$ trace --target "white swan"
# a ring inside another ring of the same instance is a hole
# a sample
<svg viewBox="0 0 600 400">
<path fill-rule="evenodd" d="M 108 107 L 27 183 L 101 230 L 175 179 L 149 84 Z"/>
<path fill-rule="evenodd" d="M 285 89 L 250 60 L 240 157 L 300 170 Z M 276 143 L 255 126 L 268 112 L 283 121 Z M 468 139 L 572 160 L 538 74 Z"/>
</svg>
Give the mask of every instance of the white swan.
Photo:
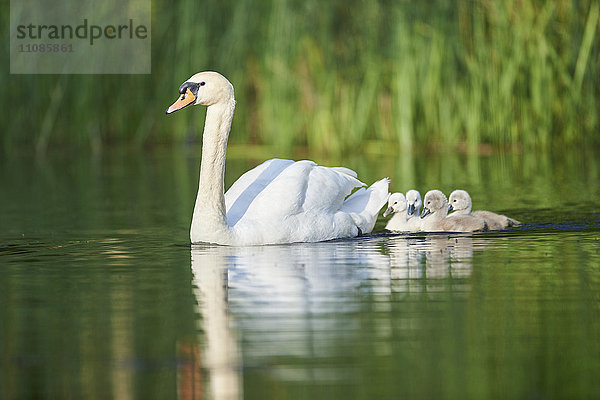
<svg viewBox="0 0 600 400">
<path fill-rule="evenodd" d="M 432 190 L 427 192 L 424 198 L 424 206 L 422 216 L 423 220 L 421 226 L 422 231 L 429 232 L 471 232 L 487 230 L 487 226 L 484 220 L 470 215 L 458 215 L 452 218 L 447 217 L 449 205 L 446 197 L 440 190 Z"/>
<path fill-rule="evenodd" d="M 179 87 L 180 97 L 165 112 L 169 114 L 191 105 L 208 105 L 204 129 L 199 187 L 193 214 L 190 235 L 192 243 L 205 242 L 229 245 L 252 245 L 299 242 L 314 242 L 347 237 L 352 237 L 371 232 L 375 224 L 379 211 L 387 201 L 389 180 L 385 178 L 364 189 L 365 184 L 358 180 L 354 171 L 339 167 L 330 168 L 319 166 L 311 161 L 296 161 L 277 159 L 269 160 L 244 174 L 224 194 L 224 174 L 227 142 L 235 107 L 234 88 L 226 78 L 215 72 L 202 72 L 192 76 Z M 352 190 L 361 187 L 349 197 Z"/>
<path fill-rule="evenodd" d="M 516 220 L 503 215 L 498 214 L 488 211 L 471 211 L 472 207 L 472 201 L 469 193 L 464 190 L 455 190 L 450 194 L 449 201 L 449 211 L 455 210 L 448 217 L 454 217 L 460 215 L 471 215 L 485 220 L 490 230 L 496 230 L 505 229 L 506 227 L 517 226 L 521 224 L 520 222 Z"/>
<path fill-rule="evenodd" d="M 386 217 L 387 215 L 394 214 L 388 222 L 385 229 L 397 232 L 417 232 L 420 230 L 421 220 L 418 215 L 415 214 L 415 206 L 413 202 L 411 207 L 409 207 L 407 199 L 402 193 L 392 193 L 388 200 L 388 207 L 382 216 Z M 420 209 L 420 194 L 418 200 L 419 202 L 418 206 Z M 410 192 L 417 192 L 413 190 L 408 192 L 407 197 Z"/>
</svg>

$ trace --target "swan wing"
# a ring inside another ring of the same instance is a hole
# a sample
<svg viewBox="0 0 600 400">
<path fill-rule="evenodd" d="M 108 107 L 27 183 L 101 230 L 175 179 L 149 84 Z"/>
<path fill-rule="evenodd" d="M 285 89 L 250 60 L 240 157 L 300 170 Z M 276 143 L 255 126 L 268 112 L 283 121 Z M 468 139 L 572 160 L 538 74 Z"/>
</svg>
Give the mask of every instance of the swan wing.
<svg viewBox="0 0 600 400">
<path fill-rule="evenodd" d="M 238 237 L 247 238 L 247 243 L 260 242 L 274 243 L 297 241 L 316 241 L 355 235 L 358 231 L 357 227 L 346 208 L 345 198 L 356 188 L 365 185 L 356 178 L 354 171 L 340 167 L 324 167 L 308 160 L 296 161 L 275 159 L 267 161 L 243 175 L 232 186 L 225 195 L 228 225 L 238 232 Z M 358 214 L 364 210 L 370 197 L 362 198 L 368 192 L 363 189 L 358 191 L 364 195 L 353 195 L 350 209 Z M 357 203 L 364 203 L 361 208 Z"/>
<path fill-rule="evenodd" d="M 389 178 L 384 178 L 374 183 L 368 188 L 361 188 L 346 199 L 341 210 L 351 215 L 354 221 L 363 233 L 370 233 L 373 229 L 377 219 L 380 210 L 386 203 L 389 197 Z"/>
<path fill-rule="evenodd" d="M 344 169 L 344 173 L 338 168 L 321 167 L 309 160 L 297 161 L 274 159 L 266 162 L 247 172 L 235 182 L 225 195 L 228 225 L 233 226 L 241 219 L 269 220 L 275 218 L 283 219 L 288 216 L 310 211 L 321 211 L 330 212 L 341 208 L 345 199 L 353 189 L 365 185 Z"/>
<path fill-rule="evenodd" d="M 244 214 L 250 205 L 261 192 L 267 187 L 285 170 L 295 162 L 291 160 L 279 159 L 272 159 L 266 161 L 245 173 L 237 180 L 232 185 L 225 194 L 225 202 L 227 219 L 229 226 L 235 225 Z"/>
<path fill-rule="evenodd" d="M 349 175 L 355 178 L 357 178 L 357 174 L 356 172 L 345 167 L 330 167 L 330 169 L 335 170 L 335 171 Z"/>
</svg>

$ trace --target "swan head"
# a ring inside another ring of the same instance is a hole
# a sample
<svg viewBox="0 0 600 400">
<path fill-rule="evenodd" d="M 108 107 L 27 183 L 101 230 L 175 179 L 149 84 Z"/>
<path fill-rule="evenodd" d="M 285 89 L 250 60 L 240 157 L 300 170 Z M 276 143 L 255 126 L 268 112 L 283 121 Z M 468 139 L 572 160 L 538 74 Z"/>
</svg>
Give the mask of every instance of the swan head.
<svg viewBox="0 0 600 400">
<path fill-rule="evenodd" d="M 169 114 L 191 105 L 202 105 L 209 106 L 220 103 L 225 103 L 234 101 L 234 92 L 233 85 L 223 76 L 217 72 L 208 71 L 195 74 L 182 84 L 179 89 L 179 98 L 165 112 Z"/>
<path fill-rule="evenodd" d="M 416 190 L 409 190 L 406 194 L 407 208 L 408 208 L 407 212 L 409 216 L 416 214 L 418 214 L 420 209 L 422 205 L 422 201 L 420 193 Z"/>
<path fill-rule="evenodd" d="M 385 217 L 393 213 L 397 213 L 405 211 L 407 208 L 407 204 L 405 196 L 401 193 L 394 193 L 389 196 L 388 202 L 388 207 L 383 214 L 384 218 Z"/>
<path fill-rule="evenodd" d="M 448 201 L 445 195 L 441 191 L 437 190 L 432 190 L 427 192 L 424 198 L 424 207 L 420 218 L 423 218 L 428 215 L 432 213 L 441 212 L 444 217 L 447 213 L 448 207 Z"/>
<path fill-rule="evenodd" d="M 472 206 L 472 201 L 470 195 L 464 190 L 454 190 L 449 197 L 449 207 L 448 211 L 456 210 L 456 212 L 465 211 L 465 209 L 468 214 L 471 210 Z"/>
</svg>

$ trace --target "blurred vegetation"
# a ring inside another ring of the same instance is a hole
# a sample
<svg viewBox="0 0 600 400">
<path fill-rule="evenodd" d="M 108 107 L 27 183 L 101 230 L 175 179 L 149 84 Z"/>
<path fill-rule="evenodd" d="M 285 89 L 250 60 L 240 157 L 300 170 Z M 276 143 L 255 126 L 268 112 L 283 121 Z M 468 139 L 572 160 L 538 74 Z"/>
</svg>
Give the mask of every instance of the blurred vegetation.
<svg viewBox="0 0 600 400">
<path fill-rule="evenodd" d="M 99 148 L 110 143 L 126 143 L 139 146 L 156 143 L 200 140 L 203 113 L 188 110 L 166 117 L 163 110 L 175 99 L 179 85 L 195 72 L 214 69 L 228 77 L 235 86 L 238 105 L 230 143 L 264 145 L 281 152 L 300 147 L 319 153 L 342 154 L 370 146 L 388 151 L 443 147 L 473 151 L 485 146 L 532 149 L 569 145 L 600 145 L 600 108 L 600 4 L 598 0 L 518 0 L 399 1 L 319 0 L 209 1 L 182 0 L 177 2 L 152 0 L 152 75 L 0 75 L 3 94 L 0 110 L 0 146 L 7 148 L 23 144 L 44 152 L 49 146 L 70 144 Z M 8 28 L 0 45 L 8 59 Z M 0 19 L 8 27 L 9 12 L 2 12 Z"/>
</svg>

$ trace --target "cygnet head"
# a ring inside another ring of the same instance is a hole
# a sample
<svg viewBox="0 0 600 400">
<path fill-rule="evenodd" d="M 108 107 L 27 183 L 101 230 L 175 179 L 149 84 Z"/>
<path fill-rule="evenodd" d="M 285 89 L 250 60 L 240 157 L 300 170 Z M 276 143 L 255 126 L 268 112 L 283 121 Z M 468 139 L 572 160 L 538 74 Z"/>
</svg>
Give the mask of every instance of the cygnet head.
<svg viewBox="0 0 600 400">
<path fill-rule="evenodd" d="M 393 213 L 404 212 L 407 208 L 407 202 L 405 196 L 401 193 L 396 192 L 390 195 L 388 202 L 388 207 L 383 215 L 385 217 Z"/>
<path fill-rule="evenodd" d="M 457 212 L 465 211 L 466 213 L 470 213 L 472 206 L 472 201 L 470 195 L 464 190 L 454 190 L 449 197 L 449 211 L 453 210 Z"/>
<path fill-rule="evenodd" d="M 407 212 L 409 216 L 415 215 L 419 215 L 418 214 L 422 205 L 422 201 L 420 193 L 416 190 L 410 190 L 406 194 Z"/>
<path fill-rule="evenodd" d="M 190 105 L 201 105 L 210 106 L 219 103 L 225 103 L 230 101 L 234 101 L 234 90 L 232 84 L 222 75 L 216 72 L 208 71 L 195 74 L 182 84 L 179 89 L 180 96 L 165 112 L 169 114 L 182 109 Z"/>
<path fill-rule="evenodd" d="M 437 190 L 431 190 L 426 193 L 424 200 L 424 207 L 420 218 L 423 218 L 431 213 L 435 213 L 440 212 L 443 217 L 447 216 L 448 208 L 448 202 L 446 197 L 441 191 Z"/>
</svg>

